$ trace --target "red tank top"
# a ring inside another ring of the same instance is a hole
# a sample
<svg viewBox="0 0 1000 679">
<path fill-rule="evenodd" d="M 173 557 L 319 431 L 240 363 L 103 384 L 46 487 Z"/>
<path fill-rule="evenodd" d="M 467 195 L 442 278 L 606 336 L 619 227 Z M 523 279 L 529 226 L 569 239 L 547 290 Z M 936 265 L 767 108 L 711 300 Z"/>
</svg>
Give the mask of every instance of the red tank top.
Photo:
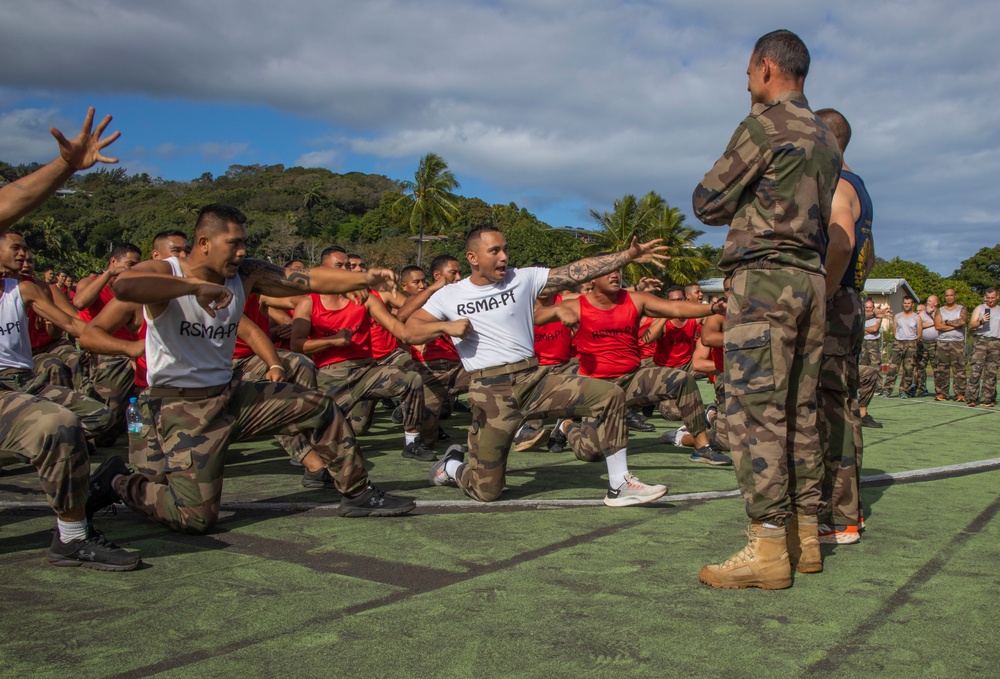
<svg viewBox="0 0 1000 679">
<path fill-rule="evenodd" d="M 97 299 L 86 309 L 80 310 L 79 315 L 80 319 L 88 323 L 115 297 L 109 285 L 105 285 L 101 290 Z M 133 341 L 137 339 L 134 333 L 124 326 L 115 331 L 112 335 L 117 338 L 128 341 Z M 90 276 L 96 280 L 97 276 Z"/>
<path fill-rule="evenodd" d="M 654 356 L 654 362 L 658 365 L 675 368 L 687 365 L 693 356 L 697 332 L 699 325 L 696 319 L 687 319 L 683 326 L 678 328 L 669 319 L 665 325 L 663 334 L 657 341 Z"/>
<path fill-rule="evenodd" d="M 606 311 L 595 308 L 584 296 L 580 296 L 580 324 L 576 336 L 576 344 L 580 358 L 580 373 L 587 376 L 602 378 L 616 378 L 636 370 L 640 363 L 638 343 L 639 313 L 627 291 L 621 290 L 614 307 Z"/>
<path fill-rule="evenodd" d="M 642 360 L 653 356 L 656 350 L 657 343 L 655 341 L 649 343 L 643 342 L 643 335 L 648 331 L 652 324 L 654 319 L 650 317 L 645 317 L 639 326 L 638 335 L 640 358 Z"/>
<path fill-rule="evenodd" d="M 399 342 L 395 336 L 372 318 L 371 327 L 371 336 L 372 354 L 374 359 L 378 360 L 391 353 L 399 347 Z M 384 303 L 384 300 L 378 292 L 373 290 L 369 293 Z"/>
<path fill-rule="evenodd" d="M 26 311 L 30 344 L 33 354 L 52 343 L 55 340 L 47 333 L 45 320 L 36 314 L 33 308 L 28 308 Z M 32 275 L 24 274 L 20 277 L 26 281 L 33 282 L 37 282 Z"/>
<path fill-rule="evenodd" d="M 270 320 L 267 314 L 263 311 L 259 293 L 252 293 L 247 297 L 242 314 L 254 323 L 269 336 L 270 332 Z M 250 346 L 237 337 L 233 358 L 239 360 L 249 357 L 254 353 Z"/>
<path fill-rule="evenodd" d="M 572 357 L 572 347 L 573 335 L 571 331 L 558 320 L 544 325 L 534 327 L 534 349 L 540 365 L 558 365 L 568 362 Z M 562 294 L 557 294 L 554 299 L 554 304 L 558 304 L 562 299 Z"/>
<path fill-rule="evenodd" d="M 372 358 L 371 333 L 371 320 L 369 312 L 364 305 L 349 301 L 343 308 L 336 310 L 327 309 L 322 303 L 319 294 L 310 293 L 313 305 L 310 319 L 312 326 L 309 337 L 313 339 L 321 339 L 335 334 L 342 329 L 349 328 L 353 331 L 351 342 L 342 347 L 330 347 L 311 356 L 317 368 L 351 359 Z"/>
<path fill-rule="evenodd" d="M 416 347 L 410 346 L 411 356 L 415 361 L 426 362 L 434 360 L 445 360 L 457 362 L 460 360 L 456 349 L 450 336 L 442 336 L 428 342 L 424 345 L 424 351 L 420 352 Z"/>
</svg>

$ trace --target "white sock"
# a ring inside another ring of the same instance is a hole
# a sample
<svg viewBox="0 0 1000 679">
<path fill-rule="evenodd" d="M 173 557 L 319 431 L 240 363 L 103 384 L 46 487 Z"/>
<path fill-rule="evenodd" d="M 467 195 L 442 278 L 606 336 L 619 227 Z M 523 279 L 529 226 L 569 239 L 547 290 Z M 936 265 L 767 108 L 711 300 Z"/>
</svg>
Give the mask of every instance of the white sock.
<svg viewBox="0 0 1000 679">
<path fill-rule="evenodd" d="M 766 528 L 778 528 L 780 527 L 775 524 L 770 523 L 766 522 L 762 522 L 762 526 Z"/>
<path fill-rule="evenodd" d="M 407 445 L 417 440 L 419 433 L 404 432 L 404 444 Z"/>
<path fill-rule="evenodd" d="M 449 478 L 456 479 L 457 470 L 462 465 L 462 461 L 455 459 L 449 459 L 445 464 L 445 471 Z"/>
<path fill-rule="evenodd" d="M 628 473 L 627 454 L 627 450 L 624 447 L 612 455 L 606 457 L 608 471 L 610 488 L 614 489 L 618 488 L 625 483 L 625 477 Z"/>
<path fill-rule="evenodd" d="M 86 538 L 87 532 L 87 519 L 76 521 L 63 521 L 57 517 L 57 527 L 60 541 L 65 544 L 75 540 L 80 540 Z"/>
</svg>

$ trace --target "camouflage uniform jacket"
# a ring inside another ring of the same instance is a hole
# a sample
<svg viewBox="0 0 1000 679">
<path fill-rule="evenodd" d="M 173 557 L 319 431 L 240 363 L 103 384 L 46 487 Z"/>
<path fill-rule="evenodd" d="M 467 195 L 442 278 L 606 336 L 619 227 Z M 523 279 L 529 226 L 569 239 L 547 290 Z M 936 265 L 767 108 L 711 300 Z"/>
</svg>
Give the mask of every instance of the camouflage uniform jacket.
<svg viewBox="0 0 1000 679">
<path fill-rule="evenodd" d="M 696 188 L 693 195 L 694 214 L 706 225 L 730 225 L 719 268 L 728 273 L 742 267 L 793 268 L 823 274 L 831 205 L 841 166 L 841 155 L 832 132 L 810 109 L 802 92 L 787 92 L 767 104 L 756 104 L 735 132 L 723 155 Z"/>
</svg>

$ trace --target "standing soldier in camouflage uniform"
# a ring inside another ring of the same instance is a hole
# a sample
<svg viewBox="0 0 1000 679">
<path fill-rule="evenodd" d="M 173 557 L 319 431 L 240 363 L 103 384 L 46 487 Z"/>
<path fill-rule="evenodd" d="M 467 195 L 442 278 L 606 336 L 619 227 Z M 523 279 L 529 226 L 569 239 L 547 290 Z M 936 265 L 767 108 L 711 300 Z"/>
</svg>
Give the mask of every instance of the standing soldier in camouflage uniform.
<svg viewBox="0 0 1000 679">
<path fill-rule="evenodd" d="M 338 512 L 341 516 L 394 516 L 411 511 L 416 505 L 412 501 L 387 495 L 369 483 L 362 458 L 348 424 L 331 399 L 320 392 L 281 382 L 244 382 L 233 378 L 231 360 L 246 295 L 254 292 L 281 297 L 314 291 L 343 293 L 394 280 L 392 273 L 381 269 L 357 274 L 325 268 L 292 272 L 259 260 L 245 258 L 245 215 L 232 206 L 213 204 L 202 209 L 195 227 L 192 252 L 187 258 L 145 262 L 118 277 L 114 292 L 121 300 L 144 305 L 148 388 L 139 403 L 144 419 L 142 431 L 130 434 L 130 447 L 143 446 L 149 449 L 145 460 L 162 460 L 162 475 L 131 474 L 121 457 L 110 458 L 95 472 L 89 508 L 92 512 L 120 500 L 135 511 L 178 531 L 203 534 L 216 523 L 220 507 L 226 449 L 231 441 L 269 434 L 285 434 L 296 458 L 312 473 L 328 468 L 343 496 Z M 282 366 L 274 364 L 266 377 L 276 379 Z"/>
<path fill-rule="evenodd" d="M 881 371 L 882 360 L 881 335 L 882 318 L 876 315 L 876 307 L 874 301 L 866 298 L 864 305 L 865 316 L 864 323 L 864 335 L 862 351 L 860 358 L 860 366 L 872 366 Z"/>
<path fill-rule="evenodd" d="M 873 206 L 864 183 L 844 162 L 833 201 L 829 229 L 829 242 L 825 263 L 827 269 L 826 284 L 827 295 L 826 326 L 819 391 L 820 403 L 819 420 L 826 472 L 823 493 L 822 524 L 819 531 L 819 543 L 848 544 L 858 542 L 861 511 L 859 480 L 863 448 L 859 393 L 861 384 L 859 361 L 864 331 L 864 317 L 860 293 L 874 265 L 875 258 L 872 234 Z M 850 142 L 851 128 L 845 117 L 834 109 L 822 109 L 815 113 L 833 132 L 842 155 Z M 813 561 L 822 566 L 817 547 Z M 804 552 L 808 538 L 802 538 Z M 805 560 L 799 560 L 800 571 Z"/>
<path fill-rule="evenodd" d="M 89 465 L 86 440 L 79 419 L 64 407 L 43 399 L 14 391 L 0 390 L 0 458 L 12 454 L 33 465 L 38 471 L 42 488 L 57 517 L 57 527 L 45 559 L 57 566 L 77 567 L 82 566 L 100 570 L 123 571 L 135 569 L 140 563 L 139 555 L 125 551 L 109 541 L 89 521 L 85 511 L 89 487 Z M 117 159 L 105 157 L 102 150 L 118 138 L 118 131 L 100 140 L 112 117 L 106 116 L 92 132 L 94 109 L 90 107 L 79 135 L 70 141 L 54 128 L 49 129 L 60 145 L 60 156 L 37 171 L 0 187 L 0 235 L 5 234 L 9 226 L 34 209 L 50 196 L 76 171 L 87 169 L 98 163 L 116 163 Z M 28 346 L 26 327 L 22 343 Z M 16 330 L 3 324 L 5 332 Z"/>
<path fill-rule="evenodd" d="M 816 540 L 824 469 L 816 409 L 825 325 L 824 258 L 831 205 L 841 166 L 841 156 L 831 131 L 812 112 L 802 91 L 810 60 L 807 48 L 795 34 L 781 29 L 758 39 L 748 66 L 748 87 L 753 105 L 723 154 L 692 194 L 695 215 L 707 225 L 730 225 L 719 268 L 732 276 L 725 331 L 726 415 L 731 431 L 739 433 L 729 441 L 751 522 L 748 545 L 724 562 L 702 568 L 699 578 L 708 585 L 725 588 L 758 587 L 777 590 L 792 585 L 785 524 L 795 518 L 812 529 L 810 540 Z"/>
<path fill-rule="evenodd" d="M 973 311 L 969 327 L 973 334 L 974 342 L 973 352 L 970 360 L 971 368 L 966 390 L 967 405 L 972 406 L 978 404 L 988 407 L 995 407 L 997 374 L 1000 369 L 1000 316 L 997 312 L 998 293 L 996 288 L 990 287 L 985 291 L 984 302 Z"/>
<path fill-rule="evenodd" d="M 550 368 L 539 368 L 534 352 L 533 307 L 538 295 L 550 295 L 617 270 L 630 262 L 658 262 L 666 258 L 658 240 L 640 245 L 635 240 L 627 251 L 582 260 L 554 269 L 538 268 L 508 269 L 507 241 L 497 228 L 487 225 L 473 228 L 466 237 L 466 254 L 472 269 L 470 277 L 439 289 L 406 323 L 406 333 L 432 328 L 443 334 L 444 321 L 464 320 L 470 327 L 454 344 L 470 377 L 468 400 L 472 410 L 468 462 L 464 464 L 460 446 L 453 446 L 431 469 L 431 484 L 440 486 L 455 481 L 471 498 L 485 502 L 497 500 L 504 486 L 507 458 L 514 435 L 522 421 L 550 416 L 565 418 L 596 417 L 595 446 L 607 461 L 610 488 L 603 502 L 609 506 L 623 506 L 654 501 L 668 490 L 664 485 L 646 485 L 629 473 L 627 463 L 627 428 L 624 418 L 624 394 L 621 388 L 610 383 L 578 375 L 553 374 Z"/>
<path fill-rule="evenodd" d="M 902 305 L 902 311 L 893 317 L 892 328 L 894 340 L 890 356 L 888 369 L 883 384 L 882 396 L 887 398 L 891 396 L 897 375 L 902 367 L 902 374 L 900 381 L 899 398 L 906 399 L 913 395 L 917 348 L 917 343 L 922 331 L 922 323 L 919 314 L 914 310 L 915 300 L 911 295 L 904 295 Z"/>
<path fill-rule="evenodd" d="M 954 399 L 960 402 L 964 401 L 967 381 L 966 368 L 967 362 L 965 328 L 968 323 L 968 312 L 964 306 L 956 302 L 956 294 L 954 289 L 949 288 L 944 291 L 945 306 L 939 307 L 934 316 L 935 326 L 939 332 L 936 351 L 937 362 L 934 366 L 935 399 L 941 401 L 949 399 L 950 383 L 953 388 Z"/>
<path fill-rule="evenodd" d="M 917 313 L 920 317 L 922 329 L 919 342 L 918 340 L 915 373 L 915 397 L 928 396 L 927 384 L 928 378 L 927 369 L 929 364 L 933 368 L 937 363 L 936 353 L 937 349 L 937 340 L 940 332 L 935 325 L 935 318 L 939 305 L 939 298 L 935 295 L 928 295 L 924 309 Z"/>
</svg>

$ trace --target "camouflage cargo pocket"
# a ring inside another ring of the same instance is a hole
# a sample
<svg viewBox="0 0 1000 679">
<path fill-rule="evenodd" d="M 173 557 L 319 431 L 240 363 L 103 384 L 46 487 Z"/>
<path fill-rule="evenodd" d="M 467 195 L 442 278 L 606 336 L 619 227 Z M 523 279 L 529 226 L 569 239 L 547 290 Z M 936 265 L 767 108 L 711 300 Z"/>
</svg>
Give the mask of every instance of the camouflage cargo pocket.
<svg viewBox="0 0 1000 679">
<path fill-rule="evenodd" d="M 773 391 L 775 387 L 770 328 L 767 321 L 740 324 L 726 329 L 725 338 L 726 366 L 729 392 L 737 396 Z"/>
</svg>

